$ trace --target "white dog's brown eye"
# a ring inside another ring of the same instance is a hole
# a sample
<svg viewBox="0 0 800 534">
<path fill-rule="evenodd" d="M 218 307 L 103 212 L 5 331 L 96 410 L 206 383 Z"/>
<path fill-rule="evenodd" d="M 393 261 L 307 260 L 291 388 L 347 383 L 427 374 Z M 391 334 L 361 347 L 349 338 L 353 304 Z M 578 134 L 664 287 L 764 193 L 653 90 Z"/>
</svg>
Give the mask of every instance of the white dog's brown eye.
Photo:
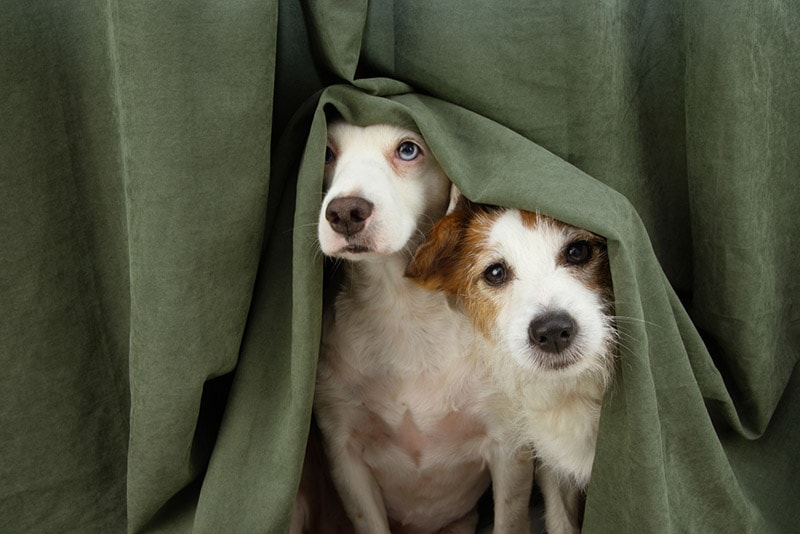
<svg viewBox="0 0 800 534">
<path fill-rule="evenodd" d="M 405 141 L 400 144 L 397 149 L 397 154 L 399 158 L 405 161 L 411 161 L 417 158 L 420 152 L 420 147 L 416 144 L 410 141 Z"/>
<path fill-rule="evenodd" d="M 583 264 L 590 260 L 592 251 L 591 245 L 585 241 L 576 241 L 568 245 L 566 249 L 566 261 L 569 263 L 579 265 Z"/>
<path fill-rule="evenodd" d="M 331 148 L 330 147 L 326 147 L 325 156 L 325 163 L 326 165 L 332 162 L 335 158 L 334 154 Z"/>
<path fill-rule="evenodd" d="M 508 277 L 508 272 L 506 266 L 502 263 L 495 263 L 486 268 L 483 273 L 483 278 L 489 285 L 496 286 L 500 285 L 507 281 Z"/>
</svg>

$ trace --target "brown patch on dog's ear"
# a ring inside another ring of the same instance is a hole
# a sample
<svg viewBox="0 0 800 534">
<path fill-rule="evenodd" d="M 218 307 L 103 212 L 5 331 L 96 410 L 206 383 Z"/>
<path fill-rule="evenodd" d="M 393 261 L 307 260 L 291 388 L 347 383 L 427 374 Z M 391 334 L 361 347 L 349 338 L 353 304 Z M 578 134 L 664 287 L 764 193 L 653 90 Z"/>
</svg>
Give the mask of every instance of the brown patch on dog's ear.
<svg viewBox="0 0 800 534">
<path fill-rule="evenodd" d="M 431 290 L 447 290 L 447 281 L 457 266 L 461 242 L 469 215 L 466 211 L 456 210 L 438 221 L 430 231 L 426 239 L 417 249 L 405 272 L 405 276 L 409 277 L 422 287 Z"/>
</svg>

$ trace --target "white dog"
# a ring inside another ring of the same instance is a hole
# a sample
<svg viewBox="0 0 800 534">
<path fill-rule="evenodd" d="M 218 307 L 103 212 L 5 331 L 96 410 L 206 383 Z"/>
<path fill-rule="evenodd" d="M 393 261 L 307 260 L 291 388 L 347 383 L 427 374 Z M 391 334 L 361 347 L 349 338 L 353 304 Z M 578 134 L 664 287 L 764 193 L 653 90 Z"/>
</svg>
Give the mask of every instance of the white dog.
<svg viewBox="0 0 800 534">
<path fill-rule="evenodd" d="M 578 532 L 580 528 L 581 498 L 590 480 L 602 399 L 613 372 L 617 337 L 613 321 L 613 292 L 604 238 L 535 213 L 475 204 L 463 198 L 456 209 L 435 225 L 428 240 L 418 248 L 408 274 L 428 289 L 440 290 L 456 300 L 491 346 L 489 366 L 499 386 L 517 402 L 514 412 L 518 438 L 534 447 L 546 509 L 545 520 L 549 534 Z"/>
<path fill-rule="evenodd" d="M 358 532 L 373 534 L 392 532 L 474 532 L 477 519 L 475 505 L 492 480 L 495 502 L 495 528 L 497 532 L 525 532 L 532 473 L 529 455 L 515 448 L 504 435 L 503 418 L 495 415 L 505 402 L 474 351 L 470 321 L 450 308 L 444 294 L 423 290 L 403 275 L 408 262 L 425 233 L 447 208 L 450 183 L 417 132 L 386 125 L 358 127 L 340 121 L 330 125 L 324 178 L 327 191 L 320 210 L 318 238 L 324 255 L 343 259 L 344 281 L 332 309 L 326 309 L 314 407 L 322 431 L 334 481 L 349 516 Z"/>
</svg>

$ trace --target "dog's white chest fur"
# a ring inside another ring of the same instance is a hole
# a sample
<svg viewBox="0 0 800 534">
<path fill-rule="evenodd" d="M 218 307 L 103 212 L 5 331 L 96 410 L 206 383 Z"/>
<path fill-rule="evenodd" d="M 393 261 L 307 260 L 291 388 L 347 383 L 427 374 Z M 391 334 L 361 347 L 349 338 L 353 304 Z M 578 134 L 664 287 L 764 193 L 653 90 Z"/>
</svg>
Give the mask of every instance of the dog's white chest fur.
<svg viewBox="0 0 800 534">
<path fill-rule="evenodd" d="M 543 391 L 542 395 L 531 394 L 521 395 L 516 399 L 519 405 L 518 411 L 524 440 L 534 444 L 538 458 L 563 479 L 569 479 L 578 487 L 585 488 L 590 478 L 594 456 L 601 407 L 602 389 L 592 384 L 584 384 L 580 395 L 563 391 L 554 391 L 552 384 L 540 383 L 534 380 L 522 387 Z M 551 393 L 544 403 L 545 391 Z M 585 394 L 586 389 L 595 395 Z"/>
<path fill-rule="evenodd" d="M 391 276 L 403 288 L 399 292 L 392 283 L 377 284 L 381 292 L 364 301 L 362 288 L 349 288 L 337 297 L 334 318 L 326 323 L 318 377 L 317 402 L 321 422 L 338 427 L 335 433 L 363 458 L 380 485 L 388 513 L 401 522 L 416 523 L 437 515 L 431 504 L 457 514 L 467 513 L 489 482 L 485 453 L 493 438 L 485 423 L 488 403 L 492 401 L 489 379 L 470 352 L 472 331 L 464 317 L 449 308 L 443 295 L 419 289 L 401 277 Z M 360 283 L 358 276 L 351 276 L 356 286 Z"/>
</svg>

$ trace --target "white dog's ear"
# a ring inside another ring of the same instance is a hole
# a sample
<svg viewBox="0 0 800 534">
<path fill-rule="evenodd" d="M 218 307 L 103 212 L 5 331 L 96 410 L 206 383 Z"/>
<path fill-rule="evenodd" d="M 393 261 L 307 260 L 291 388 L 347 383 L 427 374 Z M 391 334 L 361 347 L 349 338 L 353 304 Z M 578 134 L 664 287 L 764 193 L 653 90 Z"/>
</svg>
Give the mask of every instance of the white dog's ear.
<svg viewBox="0 0 800 534">
<path fill-rule="evenodd" d="M 455 210 L 458 203 L 462 196 L 462 194 L 458 188 L 454 183 L 451 183 L 449 204 L 447 209 L 446 214 L 448 214 Z"/>
</svg>

